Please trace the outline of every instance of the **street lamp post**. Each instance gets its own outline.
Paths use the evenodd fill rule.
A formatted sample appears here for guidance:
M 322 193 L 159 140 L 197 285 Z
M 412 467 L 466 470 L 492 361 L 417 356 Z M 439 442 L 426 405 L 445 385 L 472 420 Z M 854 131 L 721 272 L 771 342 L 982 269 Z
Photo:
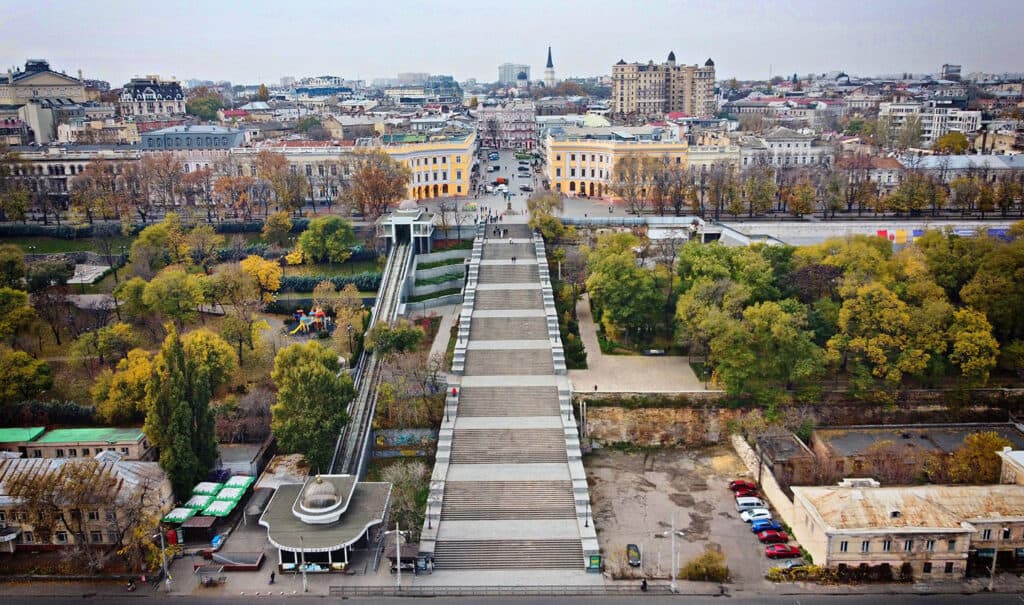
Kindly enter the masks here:
M 670 581 L 670 590 L 673 594 L 678 592 L 676 577 L 678 572 L 676 550 L 676 539 L 675 520 L 673 515 L 670 533 L 671 535 L 671 558 Z M 662 532 L 657 535 L 664 536 L 666 532 Z
M 161 547 L 161 564 L 165 580 L 165 584 L 167 592 L 170 592 L 171 584 L 171 580 L 168 569 L 166 559 L 166 550 L 164 534 L 162 528 L 158 531 Z
M 304 554 L 304 545 L 303 538 L 300 534 L 300 550 L 301 562 L 302 576 L 303 592 L 308 592 L 308 581 L 306 568 L 306 564 Z

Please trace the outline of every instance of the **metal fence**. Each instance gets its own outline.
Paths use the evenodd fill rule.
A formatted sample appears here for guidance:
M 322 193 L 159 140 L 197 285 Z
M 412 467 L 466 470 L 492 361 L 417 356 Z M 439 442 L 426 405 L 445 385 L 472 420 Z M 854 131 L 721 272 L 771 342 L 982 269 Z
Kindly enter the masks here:
M 672 594 L 668 585 L 658 584 L 650 584 L 646 592 L 640 591 L 640 581 L 632 581 L 627 584 L 620 583 L 595 586 L 591 585 L 577 586 L 405 586 L 400 588 L 393 586 L 331 586 L 329 592 L 331 596 L 346 597 L 406 597 L 445 596 L 456 597 L 479 596 L 602 596 L 627 594 L 637 596 L 661 596 Z M 706 593 L 710 595 L 719 595 L 718 591 Z

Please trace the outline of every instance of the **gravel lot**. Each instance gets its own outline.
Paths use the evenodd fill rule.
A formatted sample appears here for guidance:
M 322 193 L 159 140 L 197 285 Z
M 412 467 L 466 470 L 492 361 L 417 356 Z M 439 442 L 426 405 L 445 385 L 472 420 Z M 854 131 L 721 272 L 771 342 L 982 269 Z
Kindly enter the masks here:
M 746 475 L 746 468 L 728 445 L 695 450 L 668 449 L 647 453 L 626 453 L 609 450 L 598 450 L 584 458 L 593 502 L 593 517 L 606 561 L 606 570 L 615 578 L 668 578 L 671 559 L 671 541 L 668 536 L 673 516 L 677 530 L 676 547 L 679 567 L 708 548 L 722 550 L 732 574 L 732 590 L 759 590 L 771 585 L 763 578 L 771 565 L 756 537 L 740 519 L 727 486 L 729 480 Z M 642 568 L 631 568 L 625 562 L 625 546 L 630 543 L 638 544 L 643 554 Z

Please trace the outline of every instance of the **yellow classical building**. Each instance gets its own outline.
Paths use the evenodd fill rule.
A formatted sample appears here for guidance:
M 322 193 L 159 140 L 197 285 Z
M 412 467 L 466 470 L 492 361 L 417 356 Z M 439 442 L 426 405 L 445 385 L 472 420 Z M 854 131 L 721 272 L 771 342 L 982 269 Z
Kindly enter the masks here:
M 421 135 L 417 134 L 387 135 L 381 137 L 382 149 L 394 159 L 407 165 L 412 172 L 408 196 L 413 199 L 425 199 L 468 195 L 471 191 L 471 174 L 476 143 L 476 134 L 471 132 L 443 135 Z
M 688 145 L 686 141 L 670 139 L 665 129 L 653 126 L 636 127 L 566 128 L 550 130 L 545 141 L 547 178 L 552 190 L 563 193 L 599 197 L 609 195 L 616 161 L 620 158 L 629 155 L 641 155 L 662 158 L 685 169 L 688 164 Z

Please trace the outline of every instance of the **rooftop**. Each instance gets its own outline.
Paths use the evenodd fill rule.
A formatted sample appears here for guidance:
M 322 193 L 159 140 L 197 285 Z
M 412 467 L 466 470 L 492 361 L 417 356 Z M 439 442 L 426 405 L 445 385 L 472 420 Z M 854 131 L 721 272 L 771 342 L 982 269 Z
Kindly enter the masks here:
M 218 126 L 210 125 L 186 125 L 184 126 L 174 126 L 152 131 L 148 133 L 157 135 L 185 133 L 194 134 L 209 134 L 228 135 L 241 134 L 240 130 Z
M 31 441 L 36 438 L 45 431 L 45 427 L 11 427 L 7 428 L 0 428 L 0 443 L 10 443 Z
M 347 511 L 336 523 L 321 525 L 310 525 L 302 521 L 293 514 L 292 507 L 304 486 L 299 484 L 282 485 L 277 490 L 260 519 L 260 524 L 268 529 L 268 540 L 277 548 L 293 551 L 321 552 L 337 550 L 352 544 L 362 537 L 369 527 L 383 522 L 390 497 L 391 485 L 387 483 L 358 483 L 352 492 Z
M 74 428 L 56 429 L 49 431 L 39 438 L 35 443 L 61 443 L 94 442 L 114 443 L 121 442 L 136 442 L 143 438 L 144 434 L 141 428 L 125 428 L 97 427 L 95 428 Z
M 767 436 L 761 437 L 757 439 L 757 445 L 760 450 L 764 452 L 768 459 L 774 462 L 779 462 L 804 458 L 813 458 L 813 454 L 807 448 L 795 435 L 788 433 L 783 435 Z
M 1024 518 L 1024 485 L 951 486 L 936 486 L 859 488 L 837 487 L 792 487 L 796 500 L 808 503 L 827 526 L 837 530 L 905 529 L 918 531 L 937 530 L 961 530 L 963 521 L 995 521 Z
M 988 424 L 910 425 L 876 426 L 858 426 L 815 430 L 811 441 L 820 442 L 838 456 L 856 456 L 864 453 L 874 444 L 885 441 L 903 444 L 926 451 L 949 453 L 959 448 L 967 436 L 974 433 L 993 431 L 1010 441 L 1014 449 L 1024 449 L 1024 434 L 1012 423 L 994 423 Z

